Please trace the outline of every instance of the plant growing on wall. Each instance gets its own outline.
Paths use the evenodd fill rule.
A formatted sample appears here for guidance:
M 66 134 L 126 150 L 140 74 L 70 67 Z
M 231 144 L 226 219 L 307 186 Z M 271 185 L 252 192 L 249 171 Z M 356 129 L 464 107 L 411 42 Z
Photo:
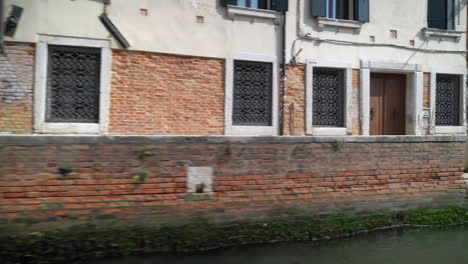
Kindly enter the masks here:
M 336 140 L 333 144 L 332 142 L 332 146 L 336 152 L 337 151 L 338 151 L 344 148 L 345 142 L 342 140 Z
M 150 175 L 151 174 L 147 171 L 143 171 L 139 173 L 132 176 L 134 177 L 132 177 L 137 183 L 141 183 L 145 182 Z
M 147 157 L 154 156 L 155 154 L 155 153 L 150 151 L 144 150 L 139 150 L 141 151 L 137 151 L 138 157 L 141 160 L 145 159 Z

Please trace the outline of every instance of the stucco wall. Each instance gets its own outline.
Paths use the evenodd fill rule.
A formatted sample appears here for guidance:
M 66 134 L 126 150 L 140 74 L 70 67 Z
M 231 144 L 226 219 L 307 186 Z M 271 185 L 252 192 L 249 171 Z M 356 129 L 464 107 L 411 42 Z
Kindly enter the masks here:
M 325 27 L 323 31 L 319 31 L 316 18 L 311 16 L 311 1 L 305 0 L 295 0 L 290 2 L 290 9 L 287 22 L 288 26 L 287 32 L 289 49 L 293 54 L 302 48 L 302 52 L 297 59 L 302 62 L 308 59 L 351 62 L 354 68 L 359 68 L 359 60 L 379 60 L 398 61 L 413 64 L 420 64 L 424 66 L 423 71 L 430 71 L 430 67 L 459 68 L 466 68 L 465 54 L 430 53 L 391 47 L 372 47 L 366 46 L 333 44 L 322 42 L 300 40 L 296 43 L 296 47 L 292 49 L 293 40 L 297 38 L 298 29 L 304 34 L 308 34 L 312 37 L 341 40 L 371 44 L 387 44 L 403 46 L 409 48 L 417 48 L 437 50 L 448 50 L 465 51 L 466 34 L 464 32 L 458 41 L 453 38 L 442 38 L 431 37 L 427 39 L 424 35 L 422 29 L 427 26 L 427 0 L 414 0 L 370 1 L 370 22 L 363 24 L 359 34 L 353 30 L 333 27 Z M 466 31 L 466 1 L 461 0 L 457 6 L 456 30 Z M 397 30 L 397 39 L 391 37 L 390 30 Z M 415 42 L 414 46 L 409 45 L 411 40 Z M 369 39 L 374 36 L 374 43 Z M 295 3 L 299 2 L 299 10 Z
M 112 0 L 108 10 L 109 16 L 131 44 L 131 49 L 136 50 L 225 58 L 229 52 L 244 52 L 277 56 L 281 56 L 281 26 L 268 19 L 244 17 L 228 18 L 226 7 L 222 6 L 219 0 L 160 0 L 156 1 L 144 0 Z M 325 28 L 323 32 L 318 31 L 316 18 L 311 17 L 311 0 L 290 0 L 287 15 L 287 53 L 288 57 L 302 48 L 298 61 L 303 62 L 308 59 L 351 62 L 354 68 L 359 68 L 359 59 L 376 60 L 391 60 L 424 65 L 423 71 L 430 72 L 430 67 L 449 68 L 465 68 L 466 60 L 464 54 L 436 54 L 419 52 L 397 48 L 347 46 L 299 40 L 293 50 L 292 44 L 297 37 L 297 18 L 299 18 L 299 27 L 303 33 L 315 37 L 371 43 L 370 36 L 375 36 L 375 44 L 392 44 L 411 47 L 410 40 L 414 40 L 415 44 L 413 48 L 448 50 L 465 50 L 466 33 L 463 33 L 459 42 L 452 38 L 425 38 L 422 33 L 422 28 L 426 27 L 427 0 L 414 0 L 370 1 L 370 22 L 363 24 L 360 34 L 347 29 Z M 18 30 L 14 38 L 5 38 L 9 40 L 35 42 L 38 34 L 61 35 L 103 39 L 112 38 L 97 17 L 103 12 L 102 0 L 6 0 L 5 14 L 9 13 L 9 5 L 15 4 L 25 8 Z M 456 30 L 466 31 L 466 0 L 457 0 L 457 9 Z M 398 37 L 394 40 L 390 35 L 390 30 L 397 30 Z M 147 9 L 147 16 L 141 15 L 140 9 Z M 197 23 L 197 16 L 203 17 L 203 23 Z M 121 47 L 113 40 L 113 48 Z

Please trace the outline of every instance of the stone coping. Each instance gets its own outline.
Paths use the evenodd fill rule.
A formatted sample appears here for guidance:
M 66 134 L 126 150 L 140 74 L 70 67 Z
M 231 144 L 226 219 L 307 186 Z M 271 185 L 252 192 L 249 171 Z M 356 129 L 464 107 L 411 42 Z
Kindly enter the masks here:
M 297 144 L 320 143 L 331 143 L 341 141 L 348 143 L 406 143 L 429 142 L 466 142 L 466 136 L 335 136 L 237 136 L 175 136 L 171 135 L 165 136 L 149 136 L 143 135 L 121 136 L 95 135 L 0 135 L 0 146 L 33 146 L 56 145 L 135 145 L 176 144 L 228 144 L 232 143 L 239 144 Z

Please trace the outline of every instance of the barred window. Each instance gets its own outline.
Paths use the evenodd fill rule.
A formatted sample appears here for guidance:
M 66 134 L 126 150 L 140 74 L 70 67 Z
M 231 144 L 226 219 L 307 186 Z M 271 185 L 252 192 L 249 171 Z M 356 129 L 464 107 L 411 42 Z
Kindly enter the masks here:
M 272 63 L 257 62 L 236 60 L 234 62 L 233 97 L 233 106 L 232 121 L 233 125 L 250 126 L 272 126 Z
M 340 69 L 318 68 L 314 66 L 313 73 L 313 126 L 324 127 L 344 127 L 344 70 Z
M 89 123 L 99 123 L 99 111 L 101 48 L 88 48 L 65 46 L 48 45 L 48 56 L 46 112 L 46 122 L 66 122 Z
M 435 120 L 436 126 L 460 126 L 460 76 L 456 75 L 437 74 L 436 79 L 436 111 Z

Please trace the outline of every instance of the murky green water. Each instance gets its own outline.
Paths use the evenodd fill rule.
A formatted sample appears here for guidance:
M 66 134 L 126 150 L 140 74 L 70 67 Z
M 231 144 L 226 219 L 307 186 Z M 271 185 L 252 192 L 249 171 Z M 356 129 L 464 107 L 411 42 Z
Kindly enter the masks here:
M 420 264 L 468 264 L 468 226 L 458 226 L 441 229 L 413 229 L 384 231 L 360 235 L 355 237 L 331 241 L 323 243 L 287 243 L 236 247 L 192 254 L 147 256 L 143 257 L 131 257 L 105 260 L 95 264 L 161 264 L 248 264 Z

